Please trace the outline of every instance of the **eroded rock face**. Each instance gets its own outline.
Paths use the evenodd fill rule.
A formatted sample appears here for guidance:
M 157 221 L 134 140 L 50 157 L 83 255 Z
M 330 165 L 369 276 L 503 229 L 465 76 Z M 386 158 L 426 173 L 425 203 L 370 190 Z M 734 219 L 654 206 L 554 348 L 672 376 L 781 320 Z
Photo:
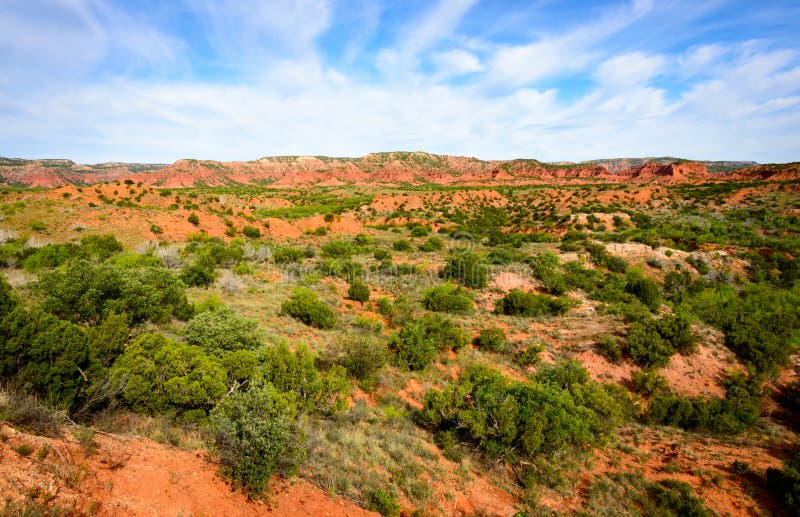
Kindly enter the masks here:
M 747 181 L 762 180 L 777 181 L 794 180 L 800 178 L 800 162 L 794 162 L 783 164 L 771 164 L 759 165 L 738 170 L 726 176 L 727 179 L 739 181 Z
M 611 182 L 635 181 L 661 183 L 702 182 L 712 180 L 782 180 L 800 178 L 800 164 L 762 165 L 746 168 L 727 174 L 710 174 L 703 163 L 679 160 L 670 162 L 665 159 L 633 159 L 601 160 L 576 164 L 568 163 L 550 164 L 528 159 L 484 161 L 474 158 L 418 153 L 373 153 L 360 158 L 296 157 L 271 157 L 245 162 L 221 162 L 183 159 L 169 165 L 111 163 L 92 165 L 80 165 L 67 160 L 21 160 L 0 158 L 0 184 L 39 187 L 54 187 L 71 184 L 82 185 L 128 180 L 154 186 L 171 187 L 241 185 L 270 185 L 280 187 L 303 185 L 330 186 L 367 183 L 410 184 L 430 183 L 472 185 L 557 182 L 592 180 Z

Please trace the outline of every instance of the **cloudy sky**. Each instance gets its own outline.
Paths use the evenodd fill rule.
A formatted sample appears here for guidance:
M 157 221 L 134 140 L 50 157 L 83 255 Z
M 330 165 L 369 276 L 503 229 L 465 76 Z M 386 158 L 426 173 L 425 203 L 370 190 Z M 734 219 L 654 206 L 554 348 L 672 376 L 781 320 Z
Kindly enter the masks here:
M 0 155 L 26 158 L 63 157 L 90 163 L 105 161 L 169 162 L 186 157 L 241 161 L 274 155 L 359 156 L 373 151 L 412 150 L 492 158 L 531 157 L 549 161 L 628 156 L 672 155 L 697 159 L 749 159 L 764 162 L 800 161 L 800 2 L 696 0 L 582 2 L 521 0 L 169 0 L 0 0 Z

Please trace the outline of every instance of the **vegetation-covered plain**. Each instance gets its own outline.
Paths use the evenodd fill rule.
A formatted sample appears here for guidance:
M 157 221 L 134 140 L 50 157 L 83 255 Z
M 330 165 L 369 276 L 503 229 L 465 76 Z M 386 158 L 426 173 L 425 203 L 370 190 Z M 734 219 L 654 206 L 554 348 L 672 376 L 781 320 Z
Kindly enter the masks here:
M 666 186 L 591 183 L 474 188 L 349 186 L 286 190 L 250 187 L 159 189 L 130 183 L 38 190 L 0 189 L 0 419 L 27 433 L 61 437 L 70 427 L 114 434 L 135 434 L 185 448 L 206 448 L 231 487 L 254 499 L 270 499 L 278 479 L 301 475 L 328 493 L 382 514 L 631 515 L 791 514 L 798 512 L 800 383 L 796 371 L 800 337 L 800 182 L 786 181 L 758 185 L 733 183 Z M 31 492 L 6 500 L 7 510 L 56 508 L 60 499 Z

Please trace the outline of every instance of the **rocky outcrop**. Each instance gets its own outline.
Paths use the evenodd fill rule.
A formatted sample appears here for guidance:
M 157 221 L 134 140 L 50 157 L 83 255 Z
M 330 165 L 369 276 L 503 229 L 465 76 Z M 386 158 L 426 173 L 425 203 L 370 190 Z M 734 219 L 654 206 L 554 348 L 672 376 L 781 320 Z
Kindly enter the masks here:
M 92 165 L 80 165 L 68 160 L 32 160 L 0 159 L 0 184 L 41 187 L 53 187 L 68 184 L 80 185 L 125 180 L 161 187 L 217 186 L 232 185 L 270 185 L 278 187 L 325 185 L 329 186 L 372 183 L 391 184 L 416 184 L 429 183 L 470 185 L 590 181 L 678 183 L 685 182 L 701 182 L 722 177 L 718 174 L 712 176 L 703 163 L 669 158 L 598 160 L 580 163 L 546 163 L 531 159 L 485 161 L 476 158 L 430 154 L 419 152 L 371 153 L 361 158 L 336 158 L 317 156 L 267 157 L 247 162 L 223 162 L 183 159 L 169 165 L 111 163 Z M 736 172 L 730 179 L 749 177 L 765 165 Z M 784 172 L 776 172 L 778 178 Z
M 768 164 L 755 166 L 737 170 L 730 174 L 725 176 L 726 179 L 738 181 L 783 181 L 800 179 L 800 162 L 793 162 L 782 164 Z

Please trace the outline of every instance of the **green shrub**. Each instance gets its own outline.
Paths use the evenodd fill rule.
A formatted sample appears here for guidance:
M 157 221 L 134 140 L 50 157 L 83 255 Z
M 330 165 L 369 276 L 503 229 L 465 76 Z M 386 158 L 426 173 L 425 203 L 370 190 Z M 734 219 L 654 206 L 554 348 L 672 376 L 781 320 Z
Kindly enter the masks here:
M 316 357 L 302 342 L 292 351 L 284 344 L 264 349 L 260 356 L 259 374 L 261 379 L 274 385 L 279 391 L 294 394 L 299 408 L 306 412 L 315 412 L 329 414 L 344 408 L 347 404 L 344 398 L 349 388 L 345 369 L 340 366 L 334 366 L 324 373 L 318 370 L 315 364 Z
M 778 497 L 785 506 L 794 512 L 800 511 L 800 454 L 796 453 L 792 460 L 785 462 L 782 469 L 770 468 L 766 469 L 766 481 L 767 489 Z
M 565 273 L 563 277 L 569 287 L 576 289 L 580 289 L 588 293 L 592 293 L 602 281 L 602 274 L 595 270 L 586 268 L 578 262 L 571 261 L 564 264 Z
M 194 212 L 187 217 L 187 221 L 196 226 L 199 225 L 199 218 Z
M 242 234 L 246 237 L 253 239 L 257 239 L 261 237 L 260 229 L 256 227 L 245 225 L 242 229 Z
M 487 281 L 488 269 L 483 260 L 476 254 L 469 252 L 463 252 L 451 255 L 447 260 L 447 263 L 439 273 L 440 277 L 446 280 L 456 282 L 467 287 L 478 289 L 486 287 Z
M 496 305 L 495 312 L 499 314 L 532 317 L 548 315 L 559 315 L 564 314 L 575 304 L 567 298 L 554 298 L 549 296 L 523 292 L 518 289 L 513 289 L 507 293 L 504 297 L 497 301 Z
M 611 363 L 616 364 L 622 360 L 622 348 L 620 345 L 620 339 L 616 336 L 608 334 L 603 334 L 599 339 L 597 343 L 597 347 L 601 354 Z
M 649 369 L 660 368 L 666 366 L 675 351 L 669 344 L 664 342 L 655 325 L 646 323 L 633 323 L 629 329 L 627 337 L 627 351 L 636 363 L 644 368 Z
M 442 239 L 438 237 L 432 237 L 424 243 L 419 246 L 419 250 L 425 252 L 431 252 L 440 251 L 444 248 L 444 243 Z
M 515 256 L 513 252 L 505 248 L 500 248 L 496 247 L 491 249 L 487 257 L 488 262 L 492 264 L 501 265 L 506 265 L 511 263 L 515 260 Z
M 520 465 L 518 475 L 524 477 L 525 463 L 538 455 L 552 453 L 571 447 L 602 443 L 620 420 L 622 412 L 615 393 L 608 392 L 605 387 L 587 380 L 589 375 L 581 376 L 581 381 L 563 387 L 549 378 L 527 382 L 511 381 L 498 372 L 485 366 L 471 365 L 458 378 L 443 390 L 430 390 L 425 396 L 423 409 L 418 414 L 419 422 L 437 432 L 452 432 L 462 441 L 474 443 L 488 453 L 506 459 L 513 464 Z M 549 377 L 556 378 L 564 377 L 557 366 Z
M 413 251 L 413 247 L 409 241 L 404 239 L 400 239 L 395 241 L 392 246 L 393 250 L 400 252 L 409 252 Z
M 400 513 L 401 507 L 394 492 L 382 489 L 383 488 L 377 488 L 368 494 L 367 503 L 367 509 L 380 513 L 383 517 L 397 517 Z
M 373 239 L 370 235 L 363 233 L 359 233 L 354 237 L 353 242 L 356 246 L 365 246 L 372 243 Z
M 403 325 L 415 317 L 414 309 L 407 297 L 403 295 L 399 295 L 393 303 L 388 297 L 381 297 L 378 301 L 378 312 L 388 318 L 391 325 L 396 326 Z
M 322 274 L 328 276 L 336 276 L 346 280 L 351 283 L 356 281 L 358 277 L 363 275 L 363 268 L 362 264 L 353 261 L 349 259 L 341 259 L 325 258 L 319 265 L 319 269 Z
M 349 299 L 361 302 L 363 303 L 368 301 L 370 297 L 370 290 L 368 286 L 361 281 L 356 279 L 351 284 L 348 289 L 347 293 Z
M 542 285 L 542 289 L 546 292 L 555 296 L 560 296 L 564 294 L 569 290 L 569 286 L 563 275 L 562 275 L 553 269 L 547 267 L 539 266 L 534 269 L 534 276 L 539 279 Z
M 205 258 L 201 258 L 186 266 L 180 276 L 180 279 L 188 286 L 197 286 L 201 287 L 210 285 L 214 282 L 216 275 L 214 264 L 212 260 Z
M 625 473 L 606 473 L 593 479 L 587 489 L 587 500 L 585 506 L 588 515 L 656 515 L 662 517 L 707 517 L 711 515 L 705 507 L 702 500 L 695 495 L 690 485 L 680 481 L 670 479 L 648 482 L 641 473 Z
M 663 395 L 669 392 L 669 387 L 666 378 L 662 375 L 655 371 L 642 370 L 633 372 L 632 377 L 632 387 L 633 391 L 647 396 L 658 395 Z
M 498 352 L 504 350 L 506 343 L 506 335 L 504 329 L 497 327 L 488 327 L 482 329 L 479 335 L 476 339 L 476 345 L 482 349 Z
M 353 245 L 349 242 L 341 240 L 332 240 L 322 245 L 322 252 L 323 256 L 334 258 L 347 258 L 355 254 L 356 250 Z
M 653 311 L 657 311 L 660 305 L 661 290 L 657 282 L 644 276 L 640 271 L 631 268 L 626 274 L 627 283 L 624 291 L 634 295 L 637 298 L 645 305 Z
M 425 291 L 422 301 L 423 307 L 429 310 L 437 312 L 462 313 L 472 312 L 473 308 L 473 301 L 462 288 L 453 284 L 446 283 L 441 285 L 433 287 Z
M 129 327 L 127 323 L 129 317 L 125 314 L 117 314 L 111 311 L 100 324 L 94 327 L 90 327 L 87 332 L 89 350 L 92 361 L 106 368 L 111 366 L 118 356 L 123 352 L 129 336 Z
M 0 323 L 0 378 L 13 379 L 26 386 L 36 395 L 57 406 L 69 408 L 75 407 L 83 392 L 89 387 L 81 372 L 89 371 L 90 361 L 88 341 L 85 330 L 81 327 L 59 319 L 49 314 L 36 311 L 29 312 L 22 306 L 18 306 L 7 315 Z
M 417 223 L 410 227 L 410 235 L 413 237 L 423 237 L 427 236 L 430 232 L 429 228 L 423 225 Z
M 242 385 L 256 378 L 258 362 L 255 352 L 245 349 L 240 349 L 223 352 L 221 356 L 221 363 L 228 374 L 228 381 L 229 385 L 234 386 L 237 384 Z
M 217 359 L 206 355 L 199 347 L 172 341 L 160 334 L 143 334 L 129 345 L 115 363 L 114 368 L 116 377 L 123 381 L 123 399 L 135 410 L 152 414 L 173 411 L 208 410 L 215 406 L 226 393 L 226 372 Z
M 523 350 L 518 352 L 513 360 L 521 366 L 525 367 L 538 364 L 541 360 L 540 354 L 545 348 L 540 344 L 531 344 Z
M 12 288 L 7 281 L 4 276 L 0 275 L 0 321 L 16 307 L 19 301 L 17 295 L 14 293 Z
M 438 314 L 427 313 L 420 318 L 407 322 L 396 336 L 391 340 L 390 347 L 394 352 L 394 362 L 413 370 L 422 370 L 433 361 L 441 350 L 458 349 L 466 345 L 469 339 L 466 333 L 451 320 Z
M 686 258 L 687 265 L 688 264 L 695 268 L 699 274 L 704 275 L 708 274 L 710 272 L 710 268 L 706 262 L 701 256 L 697 255 L 692 255 Z
M 279 246 L 274 248 L 272 256 L 275 263 L 278 264 L 300 262 L 306 256 L 303 250 L 299 248 L 290 246 Z
M 225 306 L 217 310 L 201 312 L 193 317 L 182 331 L 188 344 L 199 346 L 208 354 L 220 356 L 225 352 L 243 349 L 253 350 L 261 344 L 261 334 L 258 328 L 257 321 L 237 315 Z
M 57 267 L 65 263 L 74 257 L 79 256 L 81 251 L 79 247 L 73 244 L 49 244 L 39 248 L 29 248 L 21 253 L 21 265 L 24 270 L 28 272 L 36 272 L 44 268 L 52 268 Z
M 634 323 L 630 326 L 627 341 L 627 350 L 636 363 L 645 368 L 659 368 L 667 365 L 672 355 L 676 353 L 687 354 L 695 351 L 696 336 L 692 333 L 689 320 L 684 314 L 679 313 L 672 316 L 665 316 L 659 319 L 648 318 Z
M 348 374 L 359 380 L 365 380 L 374 378 L 375 374 L 388 362 L 388 351 L 385 344 L 368 337 L 361 337 L 353 340 L 349 341 L 342 346 L 339 362 L 346 369 Z
M 796 288 L 792 290 L 776 289 L 768 285 L 752 285 L 737 293 L 734 288 L 727 286 L 720 286 L 715 289 L 707 289 L 699 293 L 688 302 L 693 311 L 706 321 L 719 327 L 726 332 L 726 344 L 743 361 L 751 365 L 759 372 L 774 372 L 782 365 L 787 364 L 789 357 L 796 348 L 800 326 L 800 313 L 796 310 L 800 303 L 800 291 Z
M 381 261 L 386 260 L 391 260 L 391 254 L 386 250 L 380 249 L 376 249 L 373 253 L 374 258 Z
M 82 238 L 80 244 L 81 251 L 84 256 L 96 259 L 102 261 L 123 250 L 122 244 L 112 235 L 87 235 Z
M 652 398 L 646 417 L 647 423 L 673 426 L 692 431 L 699 430 L 706 430 L 722 434 L 734 434 L 740 432 L 757 421 L 760 403 L 760 381 L 749 380 L 740 374 L 733 374 L 726 381 L 726 398 L 685 397 L 671 393 L 656 396 Z
M 299 288 L 294 291 L 290 299 L 284 302 L 281 306 L 281 314 L 290 316 L 312 327 L 323 329 L 332 329 L 335 325 L 335 317 L 332 309 L 318 299 L 317 294 L 307 288 Z
M 242 489 L 250 498 L 263 495 L 272 475 L 277 473 L 284 476 L 293 475 L 305 457 L 304 434 L 298 422 L 298 410 L 290 393 L 280 393 L 272 384 L 255 385 L 248 390 L 235 392 L 211 412 L 212 427 L 215 437 L 215 448 L 220 458 L 221 473 L 233 482 L 234 486 Z

